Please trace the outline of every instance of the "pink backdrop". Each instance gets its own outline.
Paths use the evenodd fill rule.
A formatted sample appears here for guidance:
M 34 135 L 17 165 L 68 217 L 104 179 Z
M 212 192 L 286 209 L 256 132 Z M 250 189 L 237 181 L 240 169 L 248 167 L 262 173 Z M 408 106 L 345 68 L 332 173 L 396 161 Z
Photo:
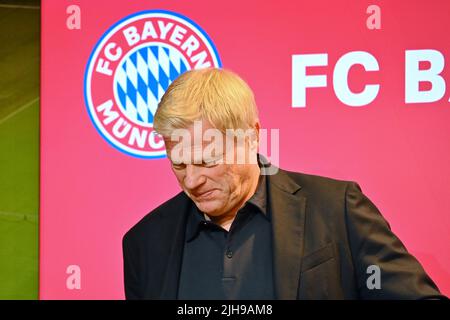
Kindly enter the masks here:
M 163 9 L 189 18 L 208 34 L 224 66 L 239 73 L 254 88 L 263 128 L 280 128 L 280 166 L 287 169 L 357 181 L 382 212 L 406 246 L 421 262 L 445 294 L 450 294 L 450 147 L 450 114 L 449 95 L 445 89 L 445 80 L 450 81 L 449 69 L 445 66 L 436 83 L 422 82 L 419 87 L 421 91 L 434 90 L 444 82 L 443 96 L 435 91 L 425 94 L 432 102 L 407 102 L 404 82 L 418 76 L 405 71 L 405 52 L 409 50 L 433 50 L 432 62 L 420 62 L 420 71 L 440 64 L 439 53 L 444 60 L 449 59 L 450 5 L 449 1 L 298 1 L 222 1 L 213 4 L 209 1 L 56 1 L 44 0 L 42 4 L 41 174 L 40 235 L 40 298 L 45 299 L 123 299 L 121 239 L 125 232 L 149 211 L 179 191 L 166 159 L 149 159 L 131 156 L 113 147 L 100 135 L 90 118 L 84 98 L 84 78 L 90 55 L 103 34 L 119 20 L 143 10 Z M 353 93 L 361 92 L 366 84 L 379 84 L 379 91 L 373 102 L 357 107 L 343 103 L 333 87 L 333 79 L 342 76 L 343 72 L 334 74 L 336 64 L 341 57 L 352 51 L 363 51 L 377 59 L 378 71 L 366 72 L 361 65 L 352 66 L 348 74 L 348 86 Z M 306 107 L 294 107 L 293 95 L 302 90 L 298 85 L 293 88 L 293 77 L 300 75 L 293 63 L 293 55 L 327 54 L 326 66 L 307 67 L 306 75 L 326 75 L 325 87 L 306 89 Z M 80 9 L 80 29 L 67 28 L 67 7 L 76 4 Z M 380 10 L 380 29 L 369 29 L 372 12 L 365 11 L 374 3 Z M 71 275 L 71 264 L 80 267 L 80 288 L 68 285 L 67 280 Z

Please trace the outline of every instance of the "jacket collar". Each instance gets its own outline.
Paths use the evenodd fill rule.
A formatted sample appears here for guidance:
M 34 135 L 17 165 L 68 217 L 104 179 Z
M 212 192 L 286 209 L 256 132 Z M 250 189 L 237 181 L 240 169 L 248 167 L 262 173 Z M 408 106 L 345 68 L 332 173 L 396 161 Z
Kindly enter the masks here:
M 296 299 L 299 287 L 300 275 L 304 246 L 303 247 L 305 231 L 304 232 L 305 221 L 306 198 L 298 192 L 302 188 L 283 170 L 279 169 L 278 173 L 274 175 L 268 176 L 269 182 L 269 205 L 272 218 L 273 256 L 273 267 L 276 297 L 285 300 Z

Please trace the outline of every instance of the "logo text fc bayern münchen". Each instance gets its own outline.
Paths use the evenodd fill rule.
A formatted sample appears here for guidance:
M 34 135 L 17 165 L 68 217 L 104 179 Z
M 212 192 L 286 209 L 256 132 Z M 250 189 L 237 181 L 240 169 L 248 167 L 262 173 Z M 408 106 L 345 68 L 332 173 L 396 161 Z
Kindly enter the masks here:
M 153 119 L 159 100 L 174 79 L 187 70 L 209 67 L 221 67 L 221 61 L 214 45 L 206 33 L 193 21 L 176 13 L 158 10 L 140 12 L 126 17 L 115 24 L 101 37 L 90 56 L 85 74 L 84 88 L 85 100 L 90 117 L 99 133 L 115 148 L 130 155 L 146 158 L 157 158 L 165 156 L 164 144 L 161 138 L 153 129 Z

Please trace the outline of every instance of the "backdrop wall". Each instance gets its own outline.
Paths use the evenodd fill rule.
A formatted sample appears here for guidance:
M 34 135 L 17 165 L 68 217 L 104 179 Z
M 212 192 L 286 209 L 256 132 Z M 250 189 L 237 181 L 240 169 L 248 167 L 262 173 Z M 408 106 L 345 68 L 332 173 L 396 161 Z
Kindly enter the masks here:
M 140 2 L 106 1 L 47 1 L 42 2 L 42 37 L 40 247 L 40 297 L 46 299 L 76 299 L 123 298 L 121 240 L 124 233 L 148 212 L 179 191 L 160 141 L 152 133 L 153 114 L 157 101 L 173 78 L 187 69 L 208 66 L 223 66 L 240 74 L 254 89 L 264 129 L 279 129 L 279 165 L 286 169 L 357 181 L 378 207 L 407 247 L 421 262 L 445 294 L 450 294 L 450 202 L 449 95 L 445 85 L 450 81 L 449 71 L 445 64 L 450 50 L 448 40 L 450 3 L 446 1 L 251 1 L 162 1 Z

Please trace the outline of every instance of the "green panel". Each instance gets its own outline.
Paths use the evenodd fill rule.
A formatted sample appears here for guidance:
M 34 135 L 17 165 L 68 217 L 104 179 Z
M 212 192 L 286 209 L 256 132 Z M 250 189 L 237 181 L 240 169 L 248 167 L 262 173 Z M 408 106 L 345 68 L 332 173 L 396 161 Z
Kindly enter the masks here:
M 0 299 L 36 299 L 38 295 L 38 219 L 39 197 L 39 48 L 40 14 L 39 1 L 0 1 L 0 194 Z

